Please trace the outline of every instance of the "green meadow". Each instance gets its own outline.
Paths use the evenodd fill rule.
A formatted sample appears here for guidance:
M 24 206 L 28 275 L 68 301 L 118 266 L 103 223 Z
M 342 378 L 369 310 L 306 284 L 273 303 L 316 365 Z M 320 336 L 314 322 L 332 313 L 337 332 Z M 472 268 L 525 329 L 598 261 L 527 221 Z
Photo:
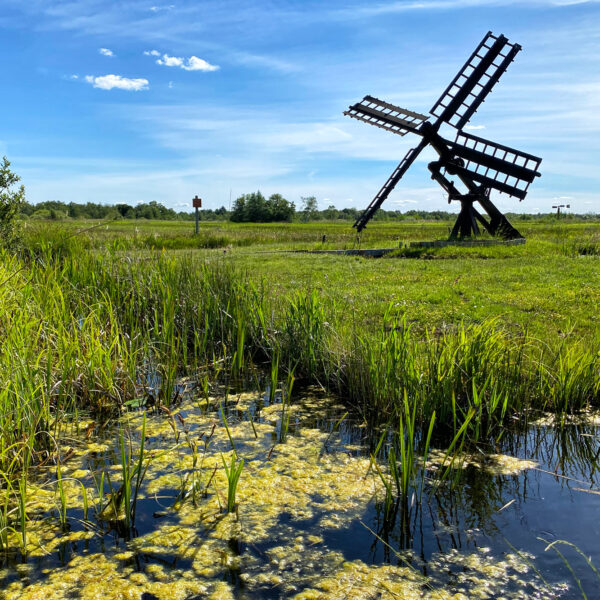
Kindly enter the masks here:
M 377 326 L 386 310 L 392 306 L 420 330 L 430 327 L 446 328 L 461 323 L 476 323 L 487 318 L 497 318 L 509 328 L 528 331 L 549 341 L 557 342 L 566 338 L 592 340 L 597 337 L 599 288 L 597 258 L 600 254 L 600 222 L 531 221 L 514 221 L 527 240 L 527 244 L 514 246 L 407 248 L 412 241 L 446 240 L 452 222 L 374 222 L 358 239 L 349 222 L 322 222 L 265 224 L 201 223 L 199 236 L 194 235 L 193 223 L 138 221 L 115 221 L 103 224 L 77 221 L 51 226 L 49 235 L 56 237 L 55 244 L 60 247 L 62 235 L 78 235 L 84 246 L 101 251 L 124 252 L 160 250 L 182 256 L 188 249 L 197 259 L 222 257 L 225 262 L 248 273 L 258 285 L 264 279 L 270 287 L 268 295 L 276 299 L 298 290 L 315 289 L 333 312 L 331 318 L 341 311 L 344 316 L 339 325 L 363 323 L 366 330 Z M 395 255 L 380 259 L 294 252 L 305 250 L 318 251 L 357 248 L 399 248 Z M 33 240 L 39 227 L 34 223 L 28 226 Z M 213 249 L 213 253 L 192 251 Z

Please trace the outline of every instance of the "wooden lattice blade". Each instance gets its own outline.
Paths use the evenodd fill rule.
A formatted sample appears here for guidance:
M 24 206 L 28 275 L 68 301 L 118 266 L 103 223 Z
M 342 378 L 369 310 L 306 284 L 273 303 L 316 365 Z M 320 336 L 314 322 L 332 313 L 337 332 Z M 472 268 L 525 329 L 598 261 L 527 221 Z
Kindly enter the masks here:
M 425 115 L 396 106 L 371 96 L 365 96 L 362 101 L 351 106 L 344 114 L 351 117 L 392 132 L 402 136 L 409 132 L 418 132 L 419 126 L 429 118 Z
M 452 174 L 462 174 L 485 186 L 521 199 L 525 198 L 529 186 L 535 178 L 540 176 L 538 169 L 542 158 L 469 134 L 459 132 L 455 142 L 447 142 L 449 148 L 454 157 L 462 160 L 463 164 L 459 164 L 454 160 L 452 165 L 447 167 L 447 171 Z
M 366 209 L 356 221 L 353 226 L 360 232 L 372 218 L 383 202 L 387 199 L 389 195 L 423 149 L 429 144 L 424 138 L 417 147 L 410 149 L 401 162 L 396 168 Z
M 504 35 L 496 36 L 489 31 L 430 111 L 441 122 L 446 122 L 461 130 L 489 93 L 521 49 L 520 45 L 510 43 Z

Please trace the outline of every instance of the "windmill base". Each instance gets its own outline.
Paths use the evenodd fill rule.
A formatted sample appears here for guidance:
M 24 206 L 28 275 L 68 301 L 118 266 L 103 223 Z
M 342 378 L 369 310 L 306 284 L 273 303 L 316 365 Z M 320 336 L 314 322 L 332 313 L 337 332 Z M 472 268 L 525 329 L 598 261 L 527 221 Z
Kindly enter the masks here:
M 462 240 L 480 235 L 481 232 L 479 224 L 491 235 L 507 240 L 524 239 L 519 231 L 514 228 L 508 220 L 490 201 L 488 192 L 482 195 L 468 194 L 457 196 L 450 196 L 449 201 L 458 199 L 461 203 L 461 209 L 449 238 L 449 241 Z M 474 207 L 474 202 L 479 202 L 490 216 L 490 221 L 486 220 Z

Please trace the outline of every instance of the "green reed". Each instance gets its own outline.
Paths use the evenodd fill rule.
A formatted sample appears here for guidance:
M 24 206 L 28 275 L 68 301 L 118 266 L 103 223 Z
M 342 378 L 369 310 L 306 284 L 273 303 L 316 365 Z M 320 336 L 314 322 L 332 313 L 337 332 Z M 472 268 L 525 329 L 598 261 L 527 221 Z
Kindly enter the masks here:
M 279 435 L 279 443 L 285 443 L 288 434 L 290 415 L 290 404 L 293 386 L 295 379 L 293 372 L 291 369 L 288 373 L 286 383 L 282 391 L 282 400 L 281 417 Z
M 273 358 L 271 365 L 270 375 L 269 396 L 269 405 L 274 404 L 276 397 L 276 393 L 277 387 L 279 380 L 279 365 L 280 355 L 277 351 Z
M 432 414 L 426 434 L 422 435 L 416 421 L 418 400 L 409 398 L 408 393 L 405 389 L 403 396 L 403 410 L 399 417 L 398 426 L 394 427 L 390 445 L 387 455 L 387 465 L 389 475 L 384 474 L 377 461 L 377 456 L 387 436 L 387 430 L 383 433 L 375 450 L 371 455 L 371 462 L 384 486 L 385 493 L 384 506 L 384 512 L 387 518 L 391 517 L 397 506 L 402 505 L 404 514 L 403 518 L 408 518 L 410 512 L 409 501 L 411 494 L 415 494 L 413 505 L 418 509 L 421 505 L 423 490 L 427 469 L 427 462 L 435 421 L 435 412 Z
M 228 489 L 226 510 L 229 513 L 235 512 L 237 507 L 236 500 L 237 489 L 239 481 L 244 465 L 244 459 L 240 459 L 238 463 L 235 451 L 232 451 L 231 462 L 229 467 L 223 455 L 221 456 L 227 479 L 228 485 Z
M 97 514 L 99 519 L 107 521 L 124 521 L 128 532 L 135 523 L 137 504 L 142 483 L 150 463 L 145 456 L 146 413 L 143 413 L 140 437 L 140 445 L 136 457 L 133 452 L 131 436 L 126 436 L 123 427 L 119 428 L 118 444 L 121 472 L 121 483 L 119 487 L 113 486 L 108 471 L 102 473 L 99 482 L 95 475 L 94 477 L 98 498 L 98 505 Z M 104 490 L 104 480 L 106 480 L 110 493 L 107 503 L 103 506 Z

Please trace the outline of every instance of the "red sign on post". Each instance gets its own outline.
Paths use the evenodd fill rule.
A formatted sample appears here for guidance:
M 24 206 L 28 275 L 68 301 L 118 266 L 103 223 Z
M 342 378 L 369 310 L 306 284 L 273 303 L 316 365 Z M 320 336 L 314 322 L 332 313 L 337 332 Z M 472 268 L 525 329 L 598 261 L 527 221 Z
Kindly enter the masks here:
M 193 207 L 196 208 L 201 208 L 202 206 L 202 199 L 200 198 L 196 195 L 193 199 Z

